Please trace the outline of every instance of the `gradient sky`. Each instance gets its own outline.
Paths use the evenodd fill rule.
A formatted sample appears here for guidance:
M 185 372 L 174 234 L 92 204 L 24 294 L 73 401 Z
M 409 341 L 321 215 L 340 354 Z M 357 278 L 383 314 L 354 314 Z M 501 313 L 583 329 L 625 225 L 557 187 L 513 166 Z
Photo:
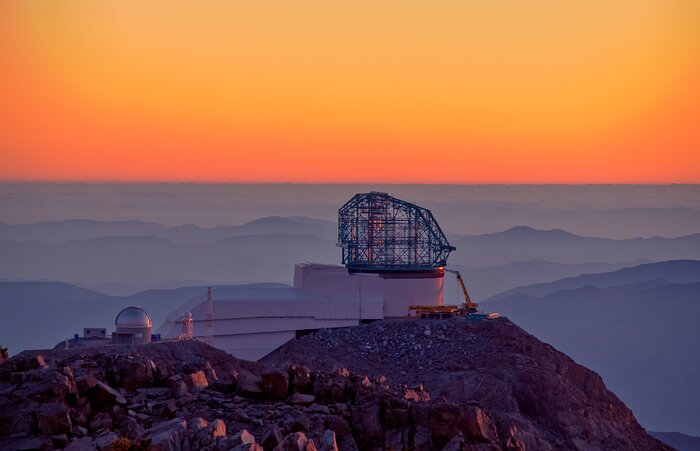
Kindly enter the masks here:
M 700 182 L 700 0 L 471 0 L 137 1 L 71 1 L 7 0 L 0 2 L 0 180 L 93 181 L 228 181 L 491 183 L 641 183 Z

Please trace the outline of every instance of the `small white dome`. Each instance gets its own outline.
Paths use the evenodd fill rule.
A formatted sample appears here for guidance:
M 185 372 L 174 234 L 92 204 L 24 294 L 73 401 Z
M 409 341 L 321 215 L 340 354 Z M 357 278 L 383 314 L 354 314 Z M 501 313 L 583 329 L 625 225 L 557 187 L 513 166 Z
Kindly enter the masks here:
M 185 319 L 192 319 L 192 313 L 190 311 L 186 311 L 184 315 Z
M 115 321 L 115 325 L 119 327 L 152 327 L 152 320 L 150 316 L 146 311 L 139 307 L 127 307 L 118 314 Z

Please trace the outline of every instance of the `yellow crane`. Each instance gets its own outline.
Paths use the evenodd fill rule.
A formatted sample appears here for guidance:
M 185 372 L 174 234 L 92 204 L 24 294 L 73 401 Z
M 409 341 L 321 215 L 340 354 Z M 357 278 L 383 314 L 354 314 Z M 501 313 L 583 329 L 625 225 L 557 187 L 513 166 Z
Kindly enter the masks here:
M 461 316 L 466 316 L 477 312 L 478 304 L 473 302 L 469 295 L 462 277 L 459 271 L 445 268 L 445 271 L 455 274 L 462 290 L 465 301 L 461 306 L 445 305 L 433 305 L 429 306 L 421 305 L 409 305 L 409 312 L 414 311 L 413 316 L 428 319 L 442 319 Z
M 462 277 L 459 271 L 445 268 L 445 271 L 455 274 L 456 278 L 459 283 L 462 290 L 465 301 L 463 307 L 466 311 L 466 313 L 473 313 L 477 312 L 478 304 L 473 302 L 472 301 L 469 295 Z

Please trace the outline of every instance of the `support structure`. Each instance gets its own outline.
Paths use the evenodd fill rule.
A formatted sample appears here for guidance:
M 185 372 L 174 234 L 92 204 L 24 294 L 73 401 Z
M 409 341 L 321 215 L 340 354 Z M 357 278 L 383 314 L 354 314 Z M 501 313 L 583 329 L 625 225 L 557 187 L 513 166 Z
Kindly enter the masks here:
M 191 311 L 187 311 L 184 315 L 181 327 L 180 334 L 178 335 L 178 339 L 183 340 L 193 340 L 193 319 Z
M 440 227 L 429 210 L 380 192 L 359 193 L 339 209 L 339 230 L 338 243 L 342 250 L 342 262 L 351 272 L 362 272 L 431 271 L 446 265 L 448 254 L 456 248 L 450 245 Z
M 205 334 L 204 341 L 211 346 L 214 346 L 213 315 L 212 287 L 208 287 L 207 294 L 207 309 L 205 323 Z

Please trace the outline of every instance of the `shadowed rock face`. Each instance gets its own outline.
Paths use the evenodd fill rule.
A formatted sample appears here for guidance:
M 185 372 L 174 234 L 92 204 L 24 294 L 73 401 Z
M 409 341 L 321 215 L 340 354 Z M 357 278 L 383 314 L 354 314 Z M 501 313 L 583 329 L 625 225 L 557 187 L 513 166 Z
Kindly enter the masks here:
M 435 400 L 440 400 L 458 407 L 452 414 L 430 412 L 442 419 L 434 424 L 445 424 L 445 415 L 457 422 L 455 428 L 463 432 L 467 438 L 474 437 L 498 447 L 509 447 L 508 443 L 532 449 L 561 448 L 572 449 L 658 449 L 664 446 L 649 436 L 637 422 L 632 413 L 605 385 L 597 374 L 581 366 L 549 345 L 541 342 L 506 319 L 472 324 L 462 320 L 438 321 L 412 320 L 384 321 L 361 327 L 324 331 L 290 342 L 269 359 L 272 364 L 293 361 L 318 370 L 341 367 L 372 377 L 383 376 L 395 383 L 422 388 Z
M 598 376 L 505 320 L 471 325 L 465 321 L 433 321 L 395 320 L 359 327 L 320 332 L 289 343 L 264 363 L 245 362 L 199 342 L 162 342 L 149 345 L 24 352 L 0 366 L 0 449 L 23 449 L 27 447 L 82 449 L 124 449 L 319 450 L 612 449 L 670 449 L 646 434 L 626 407 L 606 389 Z

